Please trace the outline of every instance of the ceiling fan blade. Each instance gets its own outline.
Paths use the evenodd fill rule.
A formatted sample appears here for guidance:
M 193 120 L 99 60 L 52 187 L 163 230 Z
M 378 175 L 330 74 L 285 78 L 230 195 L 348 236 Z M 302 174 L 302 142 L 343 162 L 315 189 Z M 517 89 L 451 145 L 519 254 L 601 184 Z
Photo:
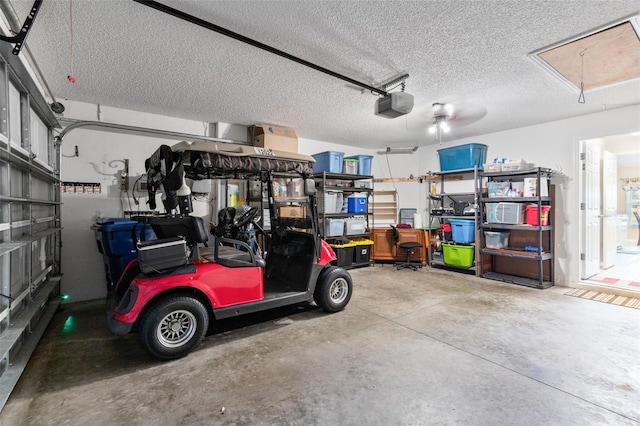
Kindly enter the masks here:
M 487 115 L 487 109 L 479 105 L 468 103 L 452 103 L 453 107 L 453 115 L 449 122 L 456 127 L 462 127 L 479 121 Z

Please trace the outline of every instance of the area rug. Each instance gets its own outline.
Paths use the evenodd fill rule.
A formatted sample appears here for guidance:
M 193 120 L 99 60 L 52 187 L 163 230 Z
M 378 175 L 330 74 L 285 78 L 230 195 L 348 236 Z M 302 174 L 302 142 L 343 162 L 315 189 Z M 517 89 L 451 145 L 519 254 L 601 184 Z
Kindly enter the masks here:
M 573 289 L 565 293 L 565 295 L 587 299 L 605 303 L 628 307 L 636 309 L 640 309 L 640 299 L 631 297 L 620 296 L 596 291 L 581 289 Z

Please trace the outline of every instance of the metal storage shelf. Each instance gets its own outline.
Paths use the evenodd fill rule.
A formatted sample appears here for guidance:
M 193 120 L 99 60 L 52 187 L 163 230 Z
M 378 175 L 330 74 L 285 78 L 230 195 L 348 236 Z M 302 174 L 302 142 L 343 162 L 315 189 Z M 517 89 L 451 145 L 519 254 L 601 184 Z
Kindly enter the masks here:
M 323 172 L 314 175 L 316 186 L 319 190 L 340 192 L 345 193 L 357 193 L 361 192 L 366 193 L 368 197 L 373 195 L 373 187 L 361 188 L 356 186 L 357 181 L 369 180 L 373 185 L 373 176 Z M 368 204 L 367 211 L 354 213 L 345 212 L 335 213 L 330 213 L 318 212 L 318 216 L 320 221 L 320 234 L 323 239 L 330 241 L 353 238 L 370 238 L 373 232 L 367 232 L 356 234 L 346 234 L 345 230 L 341 235 L 325 236 L 325 223 L 327 219 L 343 219 L 360 216 L 365 218 L 365 230 L 370 230 L 372 227 L 372 220 L 373 214 Z M 327 179 L 336 179 L 351 182 L 353 186 L 341 186 L 327 185 Z M 368 262 L 354 263 L 342 267 L 348 269 L 367 266 L 373 266 L 373 260 L 369 260 Z
M 547 196 L 542 197 L 483 197 L 479 200 L 484 203 L 510 202 L 516 202 L 523 203 L 525 202 L 530 203 L 537 203 L 538 201 L 545 202 L 550 202 L 551 198 Z
M 431 176 L 435 176 L 439 175 L 444 176 L 462 174 L 467 174 L 471 173 L 472 174 L 476 172 L 478 170 L 475 168 L 468 168 L 464 169 L 452 170 L 446 171 L 434 172 L 430 172 Z
M 474 266 L 466 268 L 464 267 L 454 265 L 446 264 L 444 261 L 440 260 L 431 259 L 431 264 L 432 266 L 436 266 L 448 268 L 451 268 L 455 270 L 464 271 L 476 272 L 476 267 Z
M 431 228 L 433 221 L 437 221 L 439 225 L 445 220 L 453 219 L 474 221 L 474 231 L 477 241 L 477 233 L 479 217 L 477 208 L 472 215 L 440 214 L 431 214 L 432 210 L 439 209 L 444 209 L 448 207 L 448 201 L 445 207 L 445 198 L 454 201 L 458 198 L 466 198 L 474 201 L 469 201 L 472 205 L 477 205 L 480 194 L 479 191 L 478 168 L 472 168 L 428 173 L 428 183 L 430 192 L 433 183 L 440 184 L 439 192 L 435 193 L 429 193 L 427 196 L 427 214 L 428 222 Z M 479 271 L 476 267 L 479 255 L 478 247 L 475 243 L 463 244 L 465 246 L 474 246 L 474 266 L 467 268 L 446 264 L 443 259 L 442 255 L 434 257 L 434 251 L 432 250 L 431 241 L 426 241 L 427 261 L 430 266 L 435 266 L 447 268 L 460 272 L 472 272 L 478 275 Z M 454 182 L 465 182 L 465 185 L 472 185 L 473 191 L 463 191 L 447 192 L 446 187 Z M 460 176 L 459 178 L 453 179 L 447 179 L 451 176 Z
M 321 213 L 320 215 L 325 217 L 328 218 L 344 218 L 356 216 L 365 216 L 372 213 L 367 212 L 355 213 L 346 213 L 342 212 L 344 213 Z
M 513 275 L 505 274 L 494 272 L 490 272 L 483 274 L 484 278 L 520 285 L 540 289 L 545 289 L 553 286 L 553 282 L 549 281 L 541 281 L 536 279 L 532 279 Z
M 355 234 L 350 234 L 348 235 L 346 234 L 338 236 L 325 236 L 324 239 L 327 240 L 331 240 L 347 238 L 369 237 L 373 234 L 370 232 L 365 232 L 367 233 Z
M 477 194 L 474 192 L 454 192 L 448 193 L 442 192 L 436 195 L 439 197 L 442 196 L 442 197 L 447 196 L 447 197 L 473 196 Z
M 367 262 L 355 263 L 353 263 L 349 265 L 341 267 L 344 269 L 353 269 L 361 267 L 373 266 L 375 261 L 371 260 Z
M 512 250 L 485 248 L 480 250 L 481 254 L 487 254 L 499 256 L 503 256 L 517 258 L 535 260 L 548 260 L 553 258 L 552 253 L 544 252 L 541 254 L 534 252 L 524 252 L 520 253 Z
M 553 286 L 553 267 L 554 257 L 552 251 L 542 252 L 521 252 L 507 249 L 485 248 L 486 238 L 482 230 L 509 230 L 530 232 L 535 235 L 531 243 L 534 247 L 547 247 L 549 251 L 554 248 L 553 239 L 553 225 L 506 224 L 482 222 L 479 226 L 480 254 L 480 262 L 483 263 L 485 256 L 490 256 L 492 272 L 482 272 L 481 277 L 540 289 L 544 289 Z M 525 170 L 498 172 L 479 172 L 479 182 L 486 178 L 488 182 L 516 177 L 535 177 L 539 195 L 542 191 L 543 177 L 546 178 L 547 192 L 550 194 L 549 179 L 554 171 L 543 167 Z M 531 261 L 536 262 L 537 272 L 537 279 L 500 272 L 493 272 L 496 268 L 496 261 L 497 257 L 504 257 Z M 484 196 L 479 199 L 480 211 L 484 212 L 485 204 L 502 202 L 515 203 L 527 203 L 537 205 L 539 212 L 543 206 L 551 207 L 552 198 L 546 195 L 531 197 L 488 197 Z M 544 267 L 546 261 L 548 265 L 548 280 L 545 280 Z
M 514 225 L 516 224 L 508 224 L 486 223 L 479 224 L 481 229 L 496 229 L 521 230 L 536 231 L 540 230 L 545 231 L 551 230 L 554 228 L 549 225 L 541 226 L 522 224 Z
M 305 196 L 301 196 L 303 197 L 274 197 L 274 202 L 279 203 L 302 202 L 304 202 L 304 203 L 308 202 L 308 198 Z M 261 201 L 261 199 L 257 199 L 251 200 L 250 198 L 250 201 Z
M 475 215 L 431 215 L 431 218 L 453 219 L 473 220 L 475 220 Z
M 512 171 L 488 172 L 480 171 L 481 177 L 502 177 L 517 176 L 530 175 L 539 173 L 547 177 L 553 174 L 553 170 L 548 168 L 541 168 L 540 167 L 531 169 Z

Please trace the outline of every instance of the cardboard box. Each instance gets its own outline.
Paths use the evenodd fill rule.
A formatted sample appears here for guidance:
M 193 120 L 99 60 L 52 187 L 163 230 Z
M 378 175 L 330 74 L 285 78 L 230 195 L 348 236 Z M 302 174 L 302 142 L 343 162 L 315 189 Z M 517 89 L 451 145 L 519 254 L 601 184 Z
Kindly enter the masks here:
M 267 149 L 278 150 L 298 153 L 298 140 L 294 130 L 289 128 L 260 124 L 259 125 L 249 126 L 249 132 L 250 140 L 253 146 L 267 148 Z
M 296 218 L 306 218 L 306 208 L 303 206 L 284 206 L 279 208 L 279 217 Z

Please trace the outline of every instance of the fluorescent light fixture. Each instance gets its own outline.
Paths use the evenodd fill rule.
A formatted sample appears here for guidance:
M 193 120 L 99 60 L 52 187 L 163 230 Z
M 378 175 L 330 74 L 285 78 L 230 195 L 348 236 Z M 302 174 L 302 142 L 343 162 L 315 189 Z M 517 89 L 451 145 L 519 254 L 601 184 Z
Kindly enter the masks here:
M 379 151 L 376 153 L 382 155 L 385 154 L 412 154 L 418 150 L 418 146 L 413 146 L 415 147 L 406 147 L 398 148 L 386 147 L 386 151 Z

